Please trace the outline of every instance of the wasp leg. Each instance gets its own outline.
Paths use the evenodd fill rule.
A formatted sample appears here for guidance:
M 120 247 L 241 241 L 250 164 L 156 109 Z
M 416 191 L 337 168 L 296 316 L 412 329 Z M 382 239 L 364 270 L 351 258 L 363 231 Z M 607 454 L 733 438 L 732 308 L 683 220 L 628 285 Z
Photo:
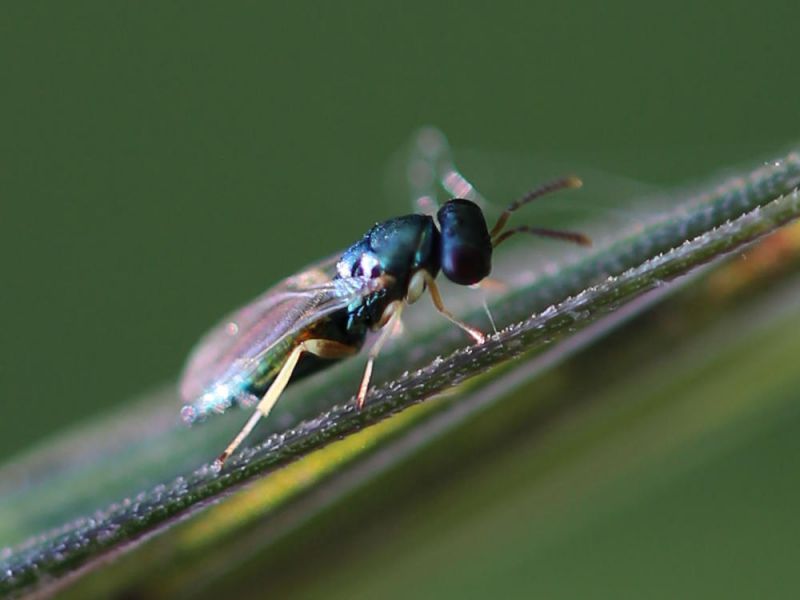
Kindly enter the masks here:
M 395 328 L 400 321 L 402 310 L 404 305 L 400 302 L 391 303 L 392 310 L 391 315 L 386 322 L 380 335 L 370 350 L 364 373 L 359 388 L 356 399 L 357 410 L 361 410 L 365 401 L 373 369 L 374 363 L 387 339 L 391 336 Z
M 479 289 L 489 293 L 501 293 L 508 290 L 508 285 L 503 281 L 491 277 L 487 277 L 470 287 L 474 289 Z M 498 332 L 497 327 L 490 309 L 488 302 L 487 295 L 483 293 L 482 298 L 482 302 L 484 310 L 488 318 L 494 333 Z
M 225 462 L 254 429 L 259 420 L 269 414 L 287 385 L 298 362 L 303 353 L 307 352 L 323 358 L 340 358 L 357 353 L 357 348 L 331 340 L 317 339 L 303 341 L 293 349 L 287 358 L 278 374 L 257 406 L 256 410 L 241 430 L 215 462 L 214 469 L 219 471 Z
M 466 332 L 479 344 L 485 342 L 486 336 L 479 330 L 458 319 L 448 311 L 445 307 L 440 293 L 438 287 L 432 277 L 426 277 L 426 283 L 433 301 L 434 305 L 439 313 Z

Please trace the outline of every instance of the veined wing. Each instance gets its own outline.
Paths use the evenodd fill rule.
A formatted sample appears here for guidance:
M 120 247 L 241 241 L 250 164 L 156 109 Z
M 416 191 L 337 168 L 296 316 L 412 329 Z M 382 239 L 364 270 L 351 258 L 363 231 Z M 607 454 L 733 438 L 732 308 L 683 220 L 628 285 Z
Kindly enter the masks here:
M 188 359 L 180 384 L 181 396 L 187 405 L 183 417 L 190 421 L 209 412 L 222 412 L 235 402 L 263 368 L 268 353 L 280 351 L 281 344 L 290 344 L 291 338 L 315 321 L 346 307 L 353 301 L 378 289 L 379 280 L 363 278 L 333 278 L 336 258 L 326 260 L 280 282 L 249 304 L 230 314 L 202 338 Z

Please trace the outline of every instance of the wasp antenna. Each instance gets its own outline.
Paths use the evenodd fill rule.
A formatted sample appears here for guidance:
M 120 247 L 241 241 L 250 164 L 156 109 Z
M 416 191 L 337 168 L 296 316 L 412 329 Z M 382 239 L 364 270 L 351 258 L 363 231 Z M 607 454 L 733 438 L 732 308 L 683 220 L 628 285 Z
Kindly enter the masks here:
M 590 238 L 584 234 L 577 232 L 533 227 L 524 225 L 507 230 L 492 240 L 492 245 L 495 249 L 501 243 L 513 235 L 520 233 L 527 233 L 533 235 L 563 240 L 584 246 L 590 246 L 592 243 Z
M 530 191 L 520 198 L 509 205 L 500 216 L 490 232 L 490 236 L 493 238 L 499 235 L 513 212 L 536 199 L 549 193 L 564 189 L 574 189 L 582 187 L 583 183 L 581 179 L 576 176 L 566 176 L 546 183 L 539 186 Z

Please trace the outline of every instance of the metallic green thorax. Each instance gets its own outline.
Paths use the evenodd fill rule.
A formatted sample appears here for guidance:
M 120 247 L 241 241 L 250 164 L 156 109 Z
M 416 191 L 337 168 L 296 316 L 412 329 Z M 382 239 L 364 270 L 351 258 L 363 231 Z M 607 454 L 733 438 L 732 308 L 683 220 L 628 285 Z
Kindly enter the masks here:
M 389 304 L 405 297 L 411 276 L 417 271 L 426 270 L 433 278 L 439 273 L 441 261 L 440 257 L 441 237 L 431 216 L 414 214 L 387 220 L 372 227 L 361 240 L 346 250 L 337 265 L 339 277 L 365 277 L 376 278 L 386 274 L 392 277 L 394 284 L 353 303 L 348 309 L 349 321 L 348 328 L 355 331 L 360 327 L 365 331 L 379 323 L 384 311 Z

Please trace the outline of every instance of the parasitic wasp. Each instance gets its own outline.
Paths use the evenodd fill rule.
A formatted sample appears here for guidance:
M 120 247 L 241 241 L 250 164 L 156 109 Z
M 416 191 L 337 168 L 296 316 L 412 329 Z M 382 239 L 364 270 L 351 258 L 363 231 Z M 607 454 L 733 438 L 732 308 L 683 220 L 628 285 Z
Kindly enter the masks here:
M 255 405 L 255 412 L 214 463 L 218 470 L 253 430 L 259 420 L 268 415 L 289 383 L 360 352 L 370 331 L 381 331 L 370 349 L 355 401 L 360 410 L 366 398 L 374 363 L 406 307 L 428 292 L 437 311 L 464 331 L 478 344 L 484 342 L 485 334 L 448 312 L 435 280 L 440 273 L 451 282 L 465 286 L 477 285 L 491 273 L 493 249 L 513 235 L 524 233 L 588 245 L 591 241 L 581 233 L 527 226 L 507 227 L 511 215 L 532 201 L 557 190 L 581 187 L 581 180 L 573 176 L 557 179 L 535 188 L 507 207 L 490 229 L 479 204 L 466 197 L 453 197 L 430 214 L 409 214 L 377 223 L 345 251 L 283 280 L 249 304 L 228 316 L 202 339 L 190 356 L 179 387 L 185 404 L 181 415 L 188 422 L 211 412 L 223 412 L 230 404 Z M 462 177 L 459 185 L 444 186 L 467 197 L 473 189 Z M 460 177 L 455 169 L 448 169 L 446 178 Z

